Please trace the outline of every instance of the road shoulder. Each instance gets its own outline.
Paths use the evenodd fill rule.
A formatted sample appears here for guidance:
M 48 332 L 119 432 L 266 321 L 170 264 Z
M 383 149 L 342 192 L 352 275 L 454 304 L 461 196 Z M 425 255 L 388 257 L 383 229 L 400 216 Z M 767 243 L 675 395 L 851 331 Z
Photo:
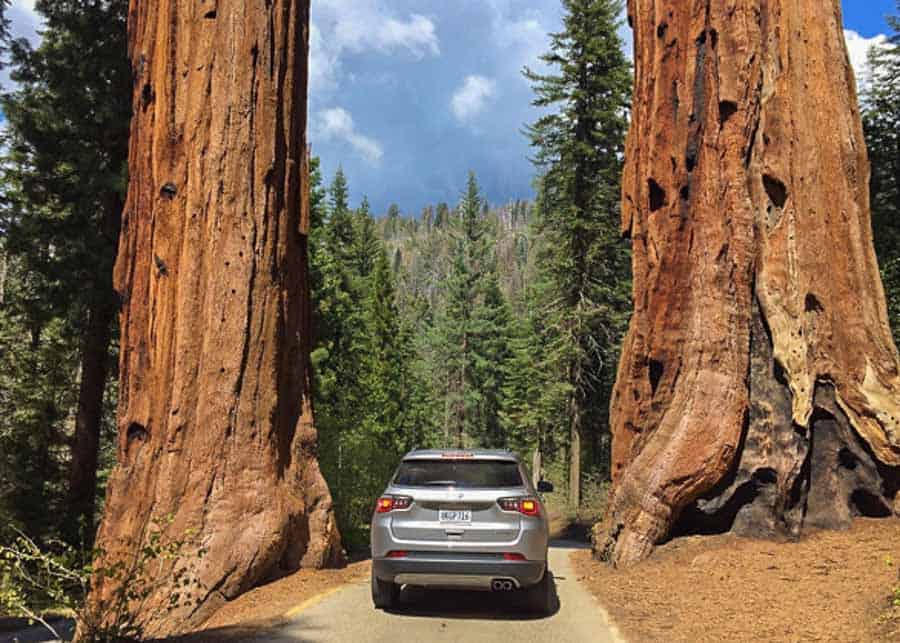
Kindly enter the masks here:
M 650 559 L 629 569 L 612 569 L 592 558 L 589 549 L 572 553 L 572 565 L 581 581 L 606 608 L 628 641 L 659 641 L 700 643 L 729 640 L 778 641 L 814 640 L 851 642 L 886 640 L 889 635 L 885 616 L 892 588 L 899 584 L 897 566 L 900 561 L 900 519 L 858 519 L 849 532 L 812 532 L 798 542 L 777 542 L 746 539 L 727 534 L 678 538 L 659 548 Z

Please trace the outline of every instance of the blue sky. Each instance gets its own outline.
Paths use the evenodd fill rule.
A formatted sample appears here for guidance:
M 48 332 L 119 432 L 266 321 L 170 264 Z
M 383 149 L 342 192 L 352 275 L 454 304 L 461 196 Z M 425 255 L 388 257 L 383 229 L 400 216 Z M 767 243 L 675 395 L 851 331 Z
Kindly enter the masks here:
M 845 28 L 854 30 L 863 35 L 869 37 L 888 32 L 889 28 L 885 20 L 885 16 L 897 14 L 895 0 L 843 0 L 843 8 Z
M 546 33 L 560 29 L 560 0 L 313 0 L 310 114 L 310 139 L 315 154 L 321 157 L 327 180 L 341 163 L 348 177 L 354 204 L 367 194 L 376 213 L 382 213 L 395 201 L 406 214 L 417 214 L 425 204 L 457 201 L 470 169 L 475 171 L 486 195 L 493 204 L 531 196 L 533 169 L 528 160 L 529 149 L 521 131 L 524 124 L 535 119 L 536 111 L 530 107 L 531 91 L 519 72 L 524 65 L 534 66 L 547 44 Z M 895 12 L 895 0 L 843 0 L 848 45 L 854 65 L 861 70 L 867 49 L 888 31 L 884 16 Z M 33 0 L 14 0 L 11 12 L 15 33 L 36 41 L 39 22 L 33 11 Z M 627 27 L 621 35 L 631 42 Z

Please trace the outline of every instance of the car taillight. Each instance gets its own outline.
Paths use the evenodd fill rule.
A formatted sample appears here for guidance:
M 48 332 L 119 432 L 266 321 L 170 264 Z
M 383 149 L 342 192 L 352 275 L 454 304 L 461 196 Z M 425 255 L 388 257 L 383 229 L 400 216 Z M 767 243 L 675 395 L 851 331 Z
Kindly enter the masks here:
M 508 552 L 503 554 L 504 560 L 509 561 L 523 561 L 527 560 L 523 554 L 519 553 L 512 553 Z
M 540 513 L 540 506 L 536 499 L 528 497 L 512 497 L 508 498 L 500 498 L 497 502 L 501 509 L 505 511 L 516 512 L 529 516 L 538 516 Z
M 406 496 L 393 496 L 387 495 L 379 498 L 376 504 L 376 513 L 387 513 L 396 510 L 400 510 L 409 508 L 413 498 Z
M 408 552 L 400 550 L 393 550 L 389 551 L 386 557 L 389 558 L 404 558 L 408 556 Z
M 536 500 L 532 499 L 522 499 L 520 506 L 520 512 L 526 515 L 534 516 L 539 514 L 539 506 Z

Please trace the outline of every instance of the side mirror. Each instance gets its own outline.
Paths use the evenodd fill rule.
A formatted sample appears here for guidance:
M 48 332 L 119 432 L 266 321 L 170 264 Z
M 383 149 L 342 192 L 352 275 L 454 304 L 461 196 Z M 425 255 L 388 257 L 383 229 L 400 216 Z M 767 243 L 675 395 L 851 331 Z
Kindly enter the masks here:
M 552 493 L 554 490 L 554 486 L 551 482 L 544 480 L 540 480 L 537 485 L 537 491 L 540 493 Z

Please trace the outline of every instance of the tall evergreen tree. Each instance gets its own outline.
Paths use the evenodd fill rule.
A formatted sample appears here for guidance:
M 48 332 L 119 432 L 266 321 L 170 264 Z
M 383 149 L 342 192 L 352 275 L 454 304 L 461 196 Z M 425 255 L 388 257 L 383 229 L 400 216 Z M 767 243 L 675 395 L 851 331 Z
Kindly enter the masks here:
M 395 203 L 393 203 L 389 206 L 385 221 L 385 239 L 392 240 L 396 238 L 398 234 L 400 226 L 401 215 L 399 206 Z
M 512 330 L 512 314 L 508 303 L 500 288 L 496 269 L 492 267 L 483 278 L 483 294 L 473 312 L 472 335 L 474 383 L 479 392 L 480 402 L 479 414 L 480 420 L 476 437 L 480 446 L 492 448 L 506 447 L 508 442 L 501 416 L 507 362 L 511 356 L 510 345 Z
M 66 501 L 66 478 L 65 461 L 58 454 L 65 451 L 70 436 L 67 430 L 67 420 L 77 400 L 77 351 L 68 320 L 41 298 L 47 287 L 39 273 L 23 269 L 23 262 L 14 255 L 6 264 L 7 274 L 0 314 L 0 538 L 12 536 L 4 530 L 10 526 L 24 531 L 40 542 L 59 535 L 59 528 L 67 521 L 78 522 Z
M 872 211 L 872 224 L 876 251 L 881 269 L 895 341 L 900 341 L 900 15 L 887 17 L 893 33 L 888 44 L 875 46 L 870 53 L 869 61 L 872 74 L 863 102 L 863 123 L 871 165 L 871 178 L 870 187 Z M 900 14 L 900 1 L 897 5 Z
M 393 275 L 385 249 L 382 245 L 376 252 L 365 310 L 365 320 L 367 336 L 366 364 L 368 409 L 370 423 L 382 437 L 385 446 L 399 452 L 406 441 L 400 432 L 402 424 L 401 419 L 404 408 L 404 403 L 402 387 L 405 367 L 400 344 L 400 321 L 397 307 Z
M 367 278 L 371 273 L 381 248 L 381 242 L 378 237 L 375 221 L 371 215 L 368 199 L 364 197 L 362 202 L 354 217 L 353 268 L 360 277 Z
M 8 120 L 8 158 L 3 167 L 5 209 L 9 217 L 5 230 L 7 254 L 18 258 L 24 271 L 39 273 L 47 289 L 38 296 L 53 303 L 79 338 L 79 390 L 69 476 L 69 507 L 80 519 L 80 533 L 67 535 L 89 545 L 93 538 L 96 480 L 107 377 L 112 361 L 113 330 L 118 300 L 112 288 L 112 268 L 116 255 L 125 188 L 132 77 L 126 54 L 126 0 L 57 2 L 38 0 L 35 7 L 44 19 L 41 45 L 35 50 L 23 39 L 11 44 L 11 76 L 19 88 L 3 96 L 0 104 Z
M 621 0 L 563 0 L 563 31 L 551 35 L 550 51 L 541 59 L 556 71 L 544 75 L 525 68 L 524 75 L 532 84 L 536 96 L 533 105 L 551 110 L 527 129 L 535 154 L 533 161 L 540 172 L 537 226 L 543 237 L 540 266 L 548 286 L 543 304 L 548 319 L 557 371 L 567 386 L 566 399 L 558 402 L 569 423 L 569 477 L 570 499 L 577 507 L 581 480 L 582 437 L 586 426 L 597 436 L 603 423 L 618 349 L 624 328 L 623 310 L 628 309 L 628 253 L 618 238 L 619 185 L 631 83 L 630 66 L 617 33 L 623 6 Z
M 556 433 L 567 428 L 564 423 L 560 425 L 558 409 L 554 407 L 554 402 L 565 397 L 566 385 L 560 382 L 553 354 L 546 346 L 548 335 L 540 323 L 543 317 L 535 305 L 536 295 L 534 288 L 529 288 L 522 296 L 521 310 L 511 328 L 509 346 L 509 356 L 504 365 L 503 387 L 501 401 L 501 422 L 510 447 L 525 455 L 536 449 L 555 455 Z
M 490 334 L 484 327 L 487 322 L 480 315 L 488 316 L 483 310 L 487 286 L 486 281 L 490 274 L 491 249 L 488 225 L 482 213 L 482 200 L 474 173 L 470 173 L 466 190 L 460 204 L 458 219 L 454 222 L 451 261 L 446 281 L 444 305 L 437 318 L 433 334 L 439 371 L 443 374 L 437 379 L 444 382 L 446 407 L 444 425 L 445 439 L 461 447 L 481 439 L 488 433 L 484 392 L 480 386 L 479 376 L 483 374 L 486 357 L 484 353 L 491 345 L 487 339 L 479 336 Z
M 328 218 L 326 227 L 329 244 L 335 254 L 346 266 L 352 260 L 354 233 L 353 219 L 349 204 L 349 188 L 343 169 L 339 165 L 328 191 L 329 199 L 329 205 Z
M 450 209 L 448 204 L 441 202 L 436 206 L 435 223 L 435 227 L 442 228 L 449 224 L 450 216 Z
M 10 36 L 10 28 L 11 24 L 6 12 L 10 4 L 10 0 L 0 0 L 0 71 L 5 67 L 6 56 L 8 49 L 8 43 Z

